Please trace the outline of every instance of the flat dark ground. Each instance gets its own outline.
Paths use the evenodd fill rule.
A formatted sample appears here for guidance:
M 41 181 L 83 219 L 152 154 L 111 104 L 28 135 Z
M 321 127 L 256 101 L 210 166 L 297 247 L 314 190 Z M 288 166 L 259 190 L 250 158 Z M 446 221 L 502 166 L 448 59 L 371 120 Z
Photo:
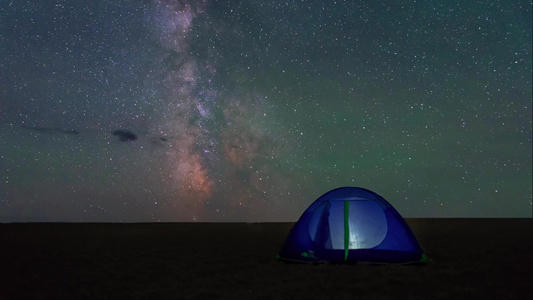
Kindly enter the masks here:
M 226 223 L 104 224 L 54 223 L 0 224 L 0 299 L 334 299 L 529 299 L 533 285 L 533 219 L 406 219 L 433 263 L 424 265 L 314 265 L 288 264 L 276 261 L 275 257 L 293 223 Z

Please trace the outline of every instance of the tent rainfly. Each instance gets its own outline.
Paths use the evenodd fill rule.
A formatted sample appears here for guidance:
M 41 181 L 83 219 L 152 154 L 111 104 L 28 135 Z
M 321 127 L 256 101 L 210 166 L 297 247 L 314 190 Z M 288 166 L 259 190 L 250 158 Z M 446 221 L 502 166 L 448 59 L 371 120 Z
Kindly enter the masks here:
M 314 263 L 325 262 L 360 262 L 384 264 L 398 264 L 424 262 L 428 260 L 412 231 L 396 209 L 383 198 L 370 190 L 354 187 L 342 187 L 330 191 L 320 197 L 308 207 L 293 227 L 279 253 L 277 258 L 286 261 Z

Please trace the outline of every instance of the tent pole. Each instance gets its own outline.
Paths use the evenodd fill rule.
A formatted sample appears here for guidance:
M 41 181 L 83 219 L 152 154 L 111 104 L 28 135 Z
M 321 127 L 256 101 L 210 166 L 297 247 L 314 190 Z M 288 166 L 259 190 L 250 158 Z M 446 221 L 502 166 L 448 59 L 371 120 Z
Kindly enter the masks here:
M 344 250 L 345 254 L 344 257 L 344 261 L 346 261 L 348 257 L 349 247 L 350 238 L 349 227 L 349 202 L 351 201 L 345 201 L 344 204 Z

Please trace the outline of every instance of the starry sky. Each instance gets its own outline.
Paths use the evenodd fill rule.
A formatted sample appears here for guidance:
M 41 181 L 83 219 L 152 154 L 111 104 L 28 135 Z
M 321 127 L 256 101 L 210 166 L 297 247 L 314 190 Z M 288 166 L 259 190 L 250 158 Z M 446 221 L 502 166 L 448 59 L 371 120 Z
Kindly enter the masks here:
M 197 1 L 177 0 L 114 1 L 8 0 L 0 3 L 0 222 L 99 222 L 216 221 L 261 222 L 296 221 L 308 205 L 325 192 L 340 186 L 358 186 L 373 190 L 389 201 L 405 217 L 532 217 L 532 85 L 531 5 L 530 1 L 368 1 Z

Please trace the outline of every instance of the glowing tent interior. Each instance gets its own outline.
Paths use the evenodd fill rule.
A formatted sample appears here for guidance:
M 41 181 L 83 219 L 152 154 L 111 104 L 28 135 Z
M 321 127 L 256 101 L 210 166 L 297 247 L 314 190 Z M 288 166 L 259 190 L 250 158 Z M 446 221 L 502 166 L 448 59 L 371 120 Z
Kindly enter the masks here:
M 424 262 L 428 259 L 410 228 L 400 214 L 383 198 L 370 190 L 354 187 L 342 187 L 330 191 L 320 197 L 308 207 L 293 227 L 279 253 L 277 258 L 281 260 L 299 262 L 361 262 L 390 264 Z

